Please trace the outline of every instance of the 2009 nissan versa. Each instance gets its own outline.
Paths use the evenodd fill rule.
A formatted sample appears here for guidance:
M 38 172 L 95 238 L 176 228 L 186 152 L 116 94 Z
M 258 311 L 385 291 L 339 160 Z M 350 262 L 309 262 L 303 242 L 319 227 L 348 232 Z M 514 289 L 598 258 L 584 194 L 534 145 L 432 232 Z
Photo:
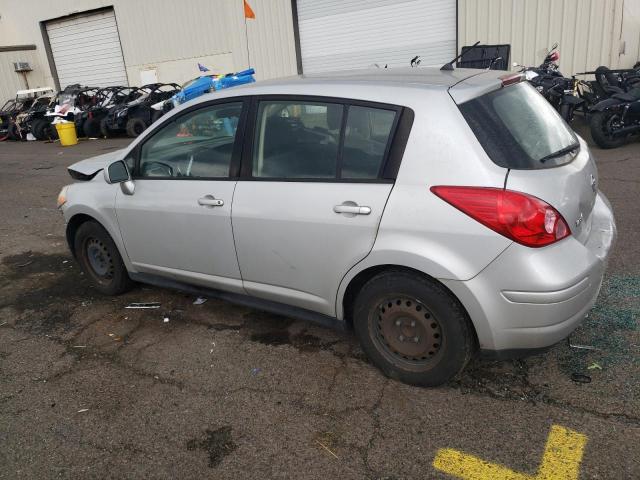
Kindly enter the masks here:
M 570 129 L 543 97 L 517 76 L 477 70 L 417 68 L 344 73 L 265 82 L 209 94 L 174 110 L 125 149 L 76 163 L 68 171 L 77 182 L 62 189 L 58 202 L 64 214 L 69 248 L 102 293 L 114 295 L 124 292 L 135 281 L 213 295 L 263 309 L 335 326 L 352 325 L 366 354 L 386 375 L 412 384 L 430 386 L 441 384 L 460 372 L 475 352 L 500 358 L 536 351 L 560 341 L 577 327 L 596 300 L 616 231 L 611 206 L 598 188 L 597 170 L 587 144 Z

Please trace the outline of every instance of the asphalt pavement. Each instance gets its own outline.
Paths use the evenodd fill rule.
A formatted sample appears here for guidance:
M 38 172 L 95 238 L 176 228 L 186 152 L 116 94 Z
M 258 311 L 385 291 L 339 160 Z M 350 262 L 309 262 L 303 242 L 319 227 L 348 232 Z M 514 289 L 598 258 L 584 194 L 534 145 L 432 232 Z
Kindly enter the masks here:
M 105 297 L 96 292 L 66 249 L 63 218 L 54 205 L 59 189 L 71 181 L 65 167 L 78 160 L 126 146 L 128 139 L 84 140 L 72 148 L 44 142 L 0 142 L 0 479 L 93 478 L 297 478 L 384 479 L 472 478 L 640 479 L 640 345 L 640 142 L 608 152 L 592 147 L 599 169 L 601 188 L 613 204 L 620 234 L 598 302 L 571 339 L 576 348 L 564 341 L 543 355 L 507 362 L 474 361 L 461 377 L 442 387 L 430 389 L 412 387 L 387 379 L 367 361 L 352 335 L 214 300 L 195 306 L 193 296 L 143 285 L 120 297 Z M 161 302 L 160 310 L 125 310 L 130 302 Z

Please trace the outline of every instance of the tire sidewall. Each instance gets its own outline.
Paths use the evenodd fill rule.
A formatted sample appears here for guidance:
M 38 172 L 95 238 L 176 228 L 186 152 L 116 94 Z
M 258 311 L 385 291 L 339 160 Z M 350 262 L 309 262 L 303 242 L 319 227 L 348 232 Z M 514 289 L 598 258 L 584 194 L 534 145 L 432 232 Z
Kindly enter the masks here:
M 611 138 L 604 132 L 603 126 L 608 116 L 609 112 L 595 112 L 590 119 L 590 129 L 592 137 L 595 142 L 600 148 L 607 149 L 616 148 L 624 145 L 627 141 L 625 137 L 623 136 Z
M 126 128 L 128 136 L 135 138 L 139 136 L 147 127 L 146 123 L 142 119 L 138 118 L 133 118 L 128 120 Z
M 469 361 L 474 349 L 470 323 L 464 310 L 456 299 L 441 285 L 414 275 L 401 273 L 384 274 L 373 278 L 361 290 L 356 300 L 353 313 L 354 327 L 363 349 L 375 365 L 379 367 L 387 376 L 410 384 L 422 386 L 435 386 L 444 383 L 459 373 Z M 372 309 L 377 309 L 377 305 L 389 296 L 404 296 L 414 298 L 426 306 L 437 320 L 442 333 L 441 348 L 433 360 L 426 362 L 424 367 L 413 367 L 409 371 L 399 358 L 395 361 L 390 360 L 389 355 L 381 352 L 379 344 L 374 338 L 375 334 L 371 320 Z
M 117 247 L 108 232 L 100 225 L 97 222 L 89 221 L 82 224 L 78 229 L 75 235 L 74 242 L 74 247 L 75 255 L 83 270 L 92 281 L 98 290 L 103 293 L 109 295 L 114 295 L 126 291 L 129 287 L 131 282 L 128 275 L 126 268 Z M 88 242 L 92 237 L 102 242 L 107 249 L 112 260 L 113 268 L 113 275 L 111 279 L 107 280 L 96 274 L 88 260 L 86 247 Z

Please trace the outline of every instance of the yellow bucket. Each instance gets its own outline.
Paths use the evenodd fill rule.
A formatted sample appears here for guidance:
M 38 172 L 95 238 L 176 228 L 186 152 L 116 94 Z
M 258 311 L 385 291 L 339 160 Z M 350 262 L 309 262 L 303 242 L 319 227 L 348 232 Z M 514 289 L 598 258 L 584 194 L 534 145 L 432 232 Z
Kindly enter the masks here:
M 58 123 L 54 125 L 56 129 L 62 146 L 70 146 L 78 144 L 78 139 L 76 133 L 75 124 L 73 121 L 68 123 Z

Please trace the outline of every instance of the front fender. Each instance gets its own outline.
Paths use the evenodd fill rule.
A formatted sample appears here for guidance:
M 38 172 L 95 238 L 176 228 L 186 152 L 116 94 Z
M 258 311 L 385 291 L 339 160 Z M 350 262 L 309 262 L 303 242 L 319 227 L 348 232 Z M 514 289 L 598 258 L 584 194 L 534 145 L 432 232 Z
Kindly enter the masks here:
M 118 249 L 128 271 L 136 272 L 128 256 L 120 231 L 115 211 L 115 199 L 119 184 L 109 185 L 101 179 L 92 181 L 72 184 L 67 191 L 67 202 L 62 208 L 67 230 L 73 218 L 82 215 L 89 216 L 102 225 L 112 238 Z

